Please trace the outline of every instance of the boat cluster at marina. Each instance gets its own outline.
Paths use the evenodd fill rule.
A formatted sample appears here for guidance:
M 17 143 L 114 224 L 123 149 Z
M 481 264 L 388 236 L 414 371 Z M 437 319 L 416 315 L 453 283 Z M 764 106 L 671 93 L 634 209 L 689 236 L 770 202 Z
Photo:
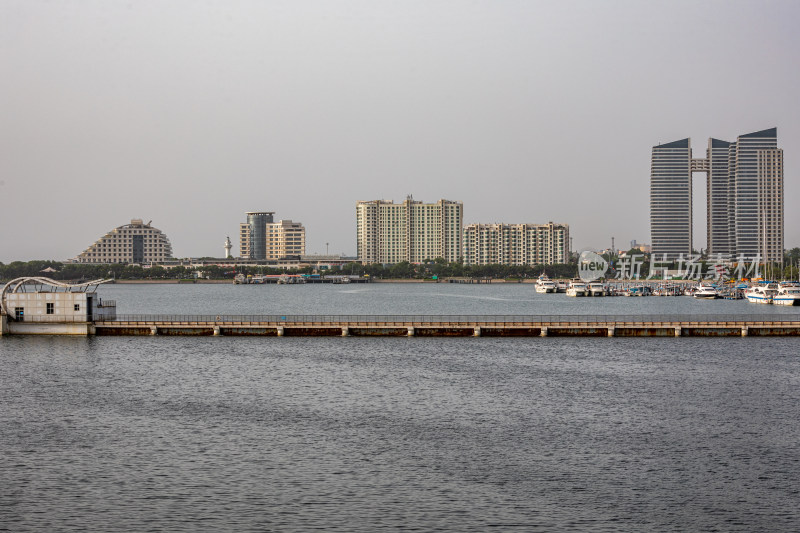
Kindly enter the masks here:
M 322 276 L 314 274 L 310 275 L 296 274 L 288 274 L 284 273 L 279 275 L 250 275 L 238 274 L 234 277 L 233 284 L 295 284 L 318 283 L 344 284 L 355 283 L 365 283 L 370 281 L 369 277 L 342 275 L 330 275 Z
M 755 285 L 747 289 L 744 294 L 748 301 L 754 303 L 790 306 L 800 305 L 800 283 L 794 282 L 772 282 Z
M 567 280 L 552 280 L 543 274 L 537 280 L 535 287 L 536 293 L 564 293 L 569 297 L 625 296 L 629 297 L 640 296 L 689 296 L 699 299 L 721 299 L 736 300 L 745 299 L 753 303 L 793 306 L 800 305 L 800 283 L 791 281 L 738 283 L 724 282 L 712 283 L 709 279 L 700 282 L 682 281 L 677 282 L 618 280 L 587 282 L 579 279 Z

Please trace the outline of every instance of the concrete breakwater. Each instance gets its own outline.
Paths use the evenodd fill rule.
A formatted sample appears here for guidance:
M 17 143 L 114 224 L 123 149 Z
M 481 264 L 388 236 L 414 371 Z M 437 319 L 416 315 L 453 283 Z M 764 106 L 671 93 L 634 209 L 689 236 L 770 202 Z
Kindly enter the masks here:
M 94 322 L 89 334 L 104 335 L 175 335 L 198 336 L 365 336 L 462 337 L 546 337 L 569 336 L 619 337 L 770 336 L 800 336 L 800 316 L 728 315 L 672 316 L 667 315 L 641 316 L 445 316 L 330 316 L 260 316 L 122 315 L 112 320 Z
M 2 335 L 75 335 L 122 336 L 157 335 L 180 336 L 264 336 L 268 337 L 317 336 L 348 336 L 361 337 L 384 336 L 435 337 L 551 337 L 574 336 L 611 337 L 707 337 L 730 336 L 800 336 L 800 316 L 738 315 L 701 315 L 565 316 L 424 316 L 282 315 L 271 316 L 139 315 L 122 315 L 89 321 L 53 317 L 49 320 L 18 320 L 3 315 Z

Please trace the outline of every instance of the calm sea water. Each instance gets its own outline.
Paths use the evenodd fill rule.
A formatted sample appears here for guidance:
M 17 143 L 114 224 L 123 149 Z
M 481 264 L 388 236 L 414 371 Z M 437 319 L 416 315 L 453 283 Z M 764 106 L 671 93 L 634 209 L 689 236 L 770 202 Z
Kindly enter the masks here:
M 799 314 L 800 307 L 792 307 L 752 304 L 744 300 L 700 300 L 689 297 L 631 297 L 575 298 L 560 294 L 536 294 L 533 285 L 516 283 L 483 285 L 466 285 L 439 283 L 374 283 L 341 285 L 322 284 L 288 285 L 235 285 L 231 284 L 185 285 L 141 285 L 121 284 L 100 286 L 100 297 L 117 300 L 118 313 L 125 314 L 411 314 L 481 314 L 486 315 L 601 314 Z
M 330 531 L 438 530 L 449 531 L 800 531 L 800 340 L 789 338 L 523 338 L 359 338 L 3 337 L 0 342 L 0 527 L 15 531 L 217 531 L 221 530 Z M 121 312 L 206 313 L 327 313 L 332 312 L 530 314 L 559 300 L 532 294 L 531 286 L 235 286 L 103 287 L 103 297 L 117 299 Z M 665 312 L 661 306 L 703 305 L 724 306 L 749 312 L 784 312 L 742 302 L 698 302 L 682 298 L 613 298 L 582 301 L 575 311 L 593 306 L 641 306 L 648 313 Z

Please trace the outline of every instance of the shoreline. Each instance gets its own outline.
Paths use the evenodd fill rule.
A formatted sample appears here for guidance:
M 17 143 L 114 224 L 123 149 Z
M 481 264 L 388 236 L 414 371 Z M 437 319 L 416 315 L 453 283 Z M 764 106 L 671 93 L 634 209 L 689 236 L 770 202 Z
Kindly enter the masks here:
M 200 284 L 233 284 L 233 280 L 211 280 L 201 279 L 188 281 L 184 281 L 176 279 L 143 279 L 141 280 L 114 280 L 111 284 L 183 284 L 187 285 Z
M 233 280 L 207 279 L 200 279 L 188 281 L 173 279 L 135 279 L 127 280 L 119 279 L 113 281 L 112 284 L 184 284 L 188 285 L 197 284 L 233 284 Z M 447 284 L 451 283 L 446 279 L 441 280 L 421 279 L 380 279 L 372 278 L 369 283 L 425 284 L 436 284 L 438 283 Z M 607 280 L 606 283 L 631 283 L 654 284 L 662 283 L 685 284 L 698 283 L 698 280 L 648 280 L 644 279 L 640 280 L 624 279 L 626 280 Z M 535 284 L 537 279 L 528 278 L 515 280 L 499 279 L 491 278 L 489 284 L 481 278 L 481 283 L 476 282 L 471 283 L 467 282 L 461 284 L 472 284 L 476 285 L 495 284 Z M 569 282 L 569 279 L 553 278 L 554 281 L 564 281 Z
M 233 284 L 233 280 L 213 280 L 201 279 L 189 281 L 185 281 L 174 279 L 141 279 L 137 280 L 114 280 L 111 284 L 183 284 L 187 285 L 198 284 Z M 414 279 L 371 279 L 368 283 L 391 283 L 414 284 L 432 284 L 441 283 L 448 284 L 448 280 Z M 514 280 L 496 279 L 491 279 L 491 283 L 536 283 L 535 279 Z

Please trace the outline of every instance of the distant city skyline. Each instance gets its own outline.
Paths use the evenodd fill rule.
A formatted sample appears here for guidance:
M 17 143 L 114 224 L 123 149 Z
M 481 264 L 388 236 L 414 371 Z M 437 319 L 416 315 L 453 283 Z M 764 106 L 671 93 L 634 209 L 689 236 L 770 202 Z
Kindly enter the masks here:
M 611 241 L 650 243 L 649 200 L 651 147 L 684 137 L 734 139 L 742 133 L 777 125 L 785 158 L 784 193 L 789 202 L 799 196 L 800 72 L 793 67 L 800 41 L 793 23 L 800 18 L 800 3 L 791 1 L 671 2 L 670 7 L 631 0 L 558 2 L 511 0 L 493 3 L 443 1 L 231 2 L 221 4 L 209 1 L 68 3 L 10 0 L 0 3 L 0 120 L 0 260 L 70 259 L 103 232 L 131 219 L 151 220 L 171 239 L 174 257 L 221 256 L 224 238 L 237 232 L 244 211 L 268 207 L 303 223 L 307 233 L 306 253 L 357 254 L 354 202 L 362 198 L 451 198 L 464 203 L 463 224 L 569 222 L 574 249 L 611 247 Z M 785 210 L 785 247 L 800 246 L 800 212 Z M 693 219 L 706 220 L 705 184 L 695 179 Z M 694 248 L 707 248 L 706 227 L 694 224 Z

